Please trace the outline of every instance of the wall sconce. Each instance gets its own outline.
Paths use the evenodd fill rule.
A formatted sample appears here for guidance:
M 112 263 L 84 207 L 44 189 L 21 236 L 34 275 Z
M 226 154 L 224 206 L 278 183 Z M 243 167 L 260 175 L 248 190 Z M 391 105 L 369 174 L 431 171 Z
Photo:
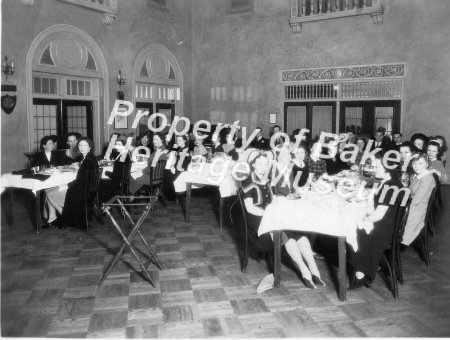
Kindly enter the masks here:
M 276 124 L 277 120 L 277 113 L 269 113 L 269 124 Z
M 117 99 L 122 100 L 124 100 L 124 93 L 121 89 L 121 86 L 125 84 L 126 80 L 126 78 L 124 74 L 122 74 L 121 70 L 119 70 L 117 76 L 117 82 L 119 85 L 119 90 L 117 93 Z
M 8 79 L 8 75 L 10 75 L 14 74 L 15 70 L 15 65 L 13 61 L 8 62 L 8 58 L 6 55 L 2 64 L 2 71 L 5 75 L 6 76 L 6 80 Z

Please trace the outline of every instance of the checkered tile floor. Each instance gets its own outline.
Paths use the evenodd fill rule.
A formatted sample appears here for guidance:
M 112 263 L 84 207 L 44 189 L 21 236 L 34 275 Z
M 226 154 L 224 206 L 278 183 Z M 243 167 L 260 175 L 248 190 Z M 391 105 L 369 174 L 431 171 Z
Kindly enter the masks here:
M 233 225 L 228 218 L 223 231 L 218 227 L 216 205 L 217 197 L 209 192 L 196 191 L 193 196 L 192 225 L 186 227 L 181 207 L 170 201 L 166 209 L 160 207 L 151 214 L 140 230 L 158 255 L 165 269 L 160 272 L 153 263 L 149 267 L 151 276 L 157 284 L 155 288 L 144 280 L 138 271 L 139 266 L 130 253 L 115 267 L 102 286 L 98 287 L 98 282 L 106 266 L 111 261 L 121 244 L 121 240 L 106 217 L 103 225 L 96 222 L 88 233 L 70 229 L 49 229 L 37 234 L 32 232 L 28 211 L 19 202 L 16 208 L 16 227 L 10 228 L 2 218 L 1 265 L 1 336 L 28 337 L 201 338 L 206 337 L 269 337 L 450 336 L 450 285 L 447 279 L 450 273 L 449 230 L 444 228 L 449 219 L 447 211 L 435 239 L 430 240 L 433 251 L 432 265 L 428 270 L 411 249 L 403 253 L 405 285 L 400 286 L 400 299 L 394 300 L 380 274 L 372 287 L 349 293 L 346 303 L 338 300 L 333 280 L 335 268 L 326 261 L 317 262 L 323 277 L 328 284 L 327 288 L 312 290 L 306 288 L 296 274 L 289 267 L 282 266 L 282 286 L 257 295 L 256 290 L 257 282 L 269 272 L 265 260 L 259 263 L 251 258 L 246 273 L 240 272 L 241 224 L 235 216 Z M 144 247 L 136 238 L 135 243 L 144 254 Z

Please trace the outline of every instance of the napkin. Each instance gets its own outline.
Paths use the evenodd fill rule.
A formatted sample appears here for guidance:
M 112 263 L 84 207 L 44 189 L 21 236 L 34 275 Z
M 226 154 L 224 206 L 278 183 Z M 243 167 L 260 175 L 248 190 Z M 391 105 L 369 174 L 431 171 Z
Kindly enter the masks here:
M 40 181 L 44 181 L 51 177 L 50 175 L 38 174 L 27 174 L 22 176 L 23 179 L 35 179 Z

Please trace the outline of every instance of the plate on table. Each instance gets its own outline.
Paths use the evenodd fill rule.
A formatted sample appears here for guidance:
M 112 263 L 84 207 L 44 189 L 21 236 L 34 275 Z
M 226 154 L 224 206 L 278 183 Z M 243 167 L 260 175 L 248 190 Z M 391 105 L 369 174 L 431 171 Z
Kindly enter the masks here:
M 289 193 L 287 196 L 288 199 L 293 200 L 297 200 L 302 198 L 300 197 L 302 197 L 300 193 L 296 194 L 298 193 L 291 194 L 293 193 Z

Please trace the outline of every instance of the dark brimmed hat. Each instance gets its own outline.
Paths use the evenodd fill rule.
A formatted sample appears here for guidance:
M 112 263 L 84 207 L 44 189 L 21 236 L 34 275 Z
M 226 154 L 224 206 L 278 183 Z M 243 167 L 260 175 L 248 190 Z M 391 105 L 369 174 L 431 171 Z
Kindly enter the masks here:
M 428 141 L 428 137 L 425 135 L 421 133 L 416 133 L 412 135 L 411 139 L 412 143 L 415 139 L 422 139 L 426 144 Z

